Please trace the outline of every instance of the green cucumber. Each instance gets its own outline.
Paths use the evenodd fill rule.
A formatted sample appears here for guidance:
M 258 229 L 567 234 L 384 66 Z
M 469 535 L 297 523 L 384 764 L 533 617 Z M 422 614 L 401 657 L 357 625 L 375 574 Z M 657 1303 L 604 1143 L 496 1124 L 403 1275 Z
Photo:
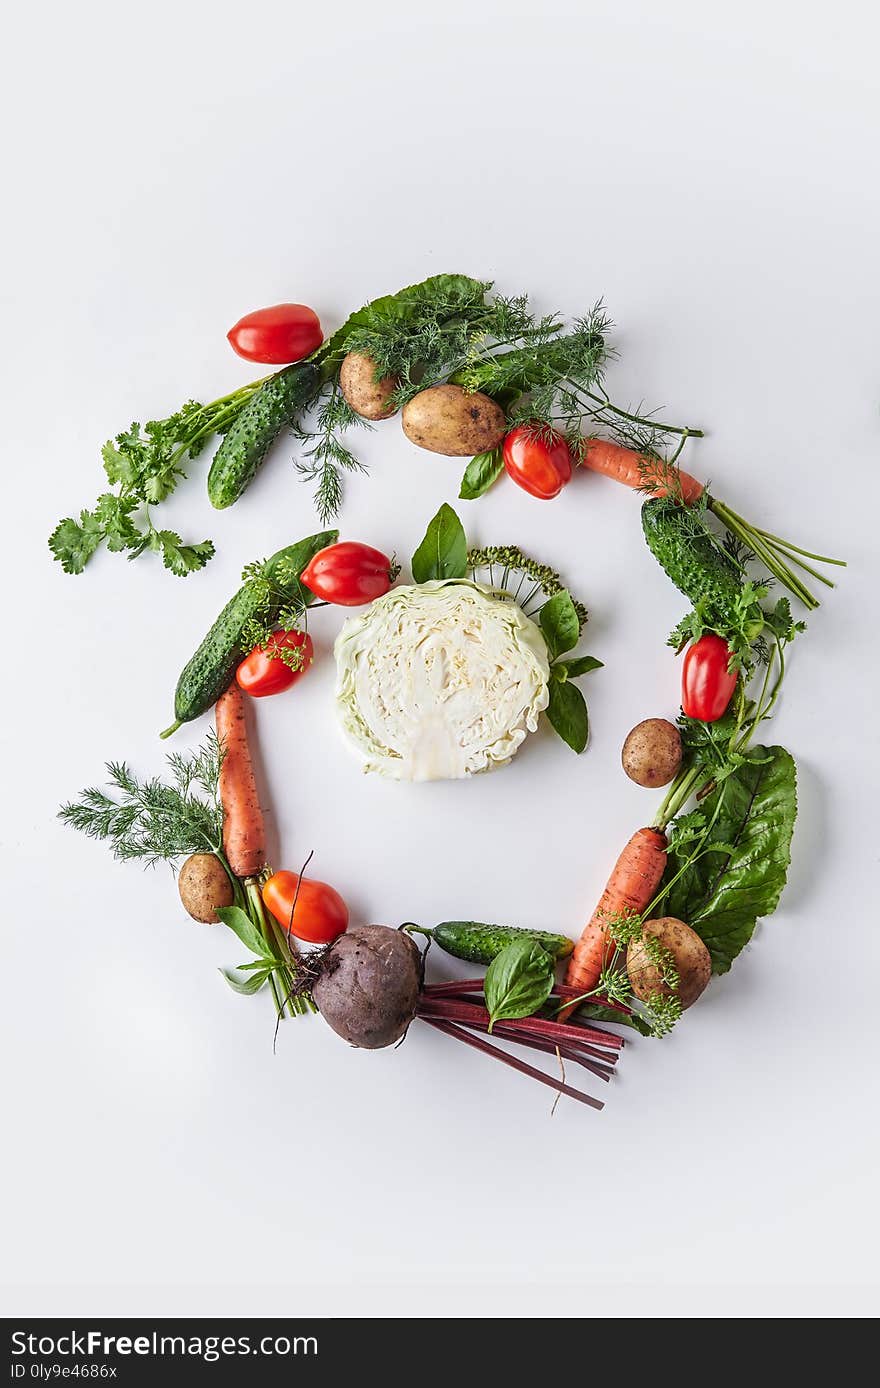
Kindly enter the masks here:
M 685 507 L 662 499 L 648 499 L 642 506 L 643 531 L 649 548 L 674 584 L 696 607 L 699 602 L 708 603 L 714 614 L 721 615 L 734 610 L 741 593 L 743 578 L 741 570 L 714 540 L 701 521 Z
M 338 540 L 338 530 L 329 530 L 311 536 L 277 552 L 262 567 L 262 577 L 272 584 L 268 595 L 266 584 L 259 579 L 247 580 L 224 608 L 181 673 L 175 692 L 175 722 L 160 735 L 167 738 L 184 723 L 194 719 L 211 708 L 229 685 L 240 662 L 248 652 L 242 636 L 248 624 L 255 619 L 270 626 L 283 607 L 293 603 L 311 604 L 315 596 L 299 582 L 299 576 L 315 554 Z
M 267 380 L 245 405 L 223 439 L 212 461 L 207 484 L 209 498 L 214 508 L 223 509 L 237 501 L 252 480 L 273 442 L 284 427 L 292 422 L 314 398 L 322 382 L 322 373 L 316 364 L 306 361 L 283 369 Z
M 439 924 L 429 933 L 434 942 L 447 953 L 464 960 L 488 966 L 505 947 L 519 939 L 532 939 L 544 947 L 556 959 L 566 958 L 574 948 L 573 941 L 563 935 L 546 932 L 527 930 L 510 926 L 487 924 L 471 921 L 447 921 Z

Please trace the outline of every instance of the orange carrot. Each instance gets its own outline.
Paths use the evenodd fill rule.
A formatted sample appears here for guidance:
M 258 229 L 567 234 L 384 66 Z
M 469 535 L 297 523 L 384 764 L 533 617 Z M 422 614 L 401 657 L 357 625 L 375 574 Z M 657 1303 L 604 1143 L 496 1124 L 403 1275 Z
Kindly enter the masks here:
M 585 994 L 595 988 L 609 954 L 611 943 L 607 929 L 608 920 L 622 913 L 641 914 L 648 906 L 658 890 L 666 864 L 666 835 L 656 828 L 641 828 L 632 836 L 617 861 L 595 911 L 569 958 L 565 983 Z
M 232 872 L 243 878 L 252 877 L 266 865 L 266 852 L 263 816 L 260 808 L 246 731 L 243 695 L 234 680 L 217 702 L 215 712 L 217 737 L 224 751 L 219 780 L 219 793 L 224 816 L 223 827 L 223 848 Z
M 677 496 L 680 491 L 683 502 L 690 504 L 697 500 L 704 492 L 704 485 L 688 473 L 662 461 L 602 439 L 585 439 L 581 457 L 582 466 L 609 477 L 635 489 L 641 489 L 652 497 L 667 496 L 671 487 L 664 482 L 664 476 L 675 479 L 672 489 Z M 657 485 L 652 488 L 650 483 L 656 480 Z

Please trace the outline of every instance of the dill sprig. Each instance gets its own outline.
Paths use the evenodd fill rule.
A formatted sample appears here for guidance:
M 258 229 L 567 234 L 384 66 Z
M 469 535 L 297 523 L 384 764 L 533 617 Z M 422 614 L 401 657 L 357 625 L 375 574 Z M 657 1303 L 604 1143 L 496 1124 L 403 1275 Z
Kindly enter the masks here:
M 490 300 L 451 305 L 442 300 L 425 303 L 417 317 L 401 326 L 355 330 L 348 342 L 349 349 L 369 355 L 376 362 L 379 375 L 394 375 L 400 383 L 392 398 L 393 403 L 401 407 L 418 392 L 462 373 L 466 375 L 488 360 L 502 347 L 518 342 L 531 344 L 536 350 L 561 331 L 562 321 L 556 313 L 537 317 L 528 307 L 528 295 L 496 296 Z M 482 387 L 466 385 L 469 390 Z
M 608 916 L 605 925 L 610 941 L 596 986 L 576 1002 L 593 1002 L 601 1006 L 604 1000 L 623 1005 L 633 1013 L 640 1029 L 658 1038 L 667 1034 L 680 1018 L 683 1009 L 677 995 L 680 980 L 673 955 L 657 938 L 646 931 L 643 916 L 627 911 Z M 645 966 L 656 969 L 661 986 L 644 998 L 636 996 L 626 964 L 627 947 L 636 942 L 646 961 Z
M 328 523 L 340 509 L 343 493 L 342 472 L 366 472 L 366 468 L 346 444 L 342 437 L 349 428 L 356 427 L 371 429 L 370 423 L 354 411 L 341 394 L 338 383 L 334 381 L 317 410 L 314 430 L 304 430 L 295 426 L 293 433 L 306 446 L 302 457 L 296 464 L 297 471 L 305 478 L 315 482 L 315 506 L 322 524 Z
M 191 753 L 171 753 L 166 758 L 172 776 L 166 782 L 156 778 L 140 781 L 125 762 L 107 762 L 109 788 L 119 794 L 115 797 L 96 787 L 85 788 L 77 800 L 61 806 L 59 819 L 92 838 L 108 841 L 115 858 L 122 860 L 140 859 L 147 867 L 204 851 L 222 856 L 223 815 L 219 797 L 219 774 L 224 752 L 212 731 L 202 747 Z
M 550 566 L 537 561 L 515 545 L 494 545 L 469 549 L 467 556 L 468 570 L 473 574 L 486 569 L 490 586 L 507 590 L 525 611 L 537 596 L 541 599 L 538 608 L 533 608 L 529 614 L 534 616 L 546 600 L 563 590 L 568 591 L 559 573 Z M 571 595 L 581 631 L 589 618 L 584 604 Z M 517 579 L 515 588 L 510 585 Z M 523 596 L 523 588 L 528 589 Z
M 284 560 L 271 571 L 264 560 L 248 563 L 242 571 L 242 581 L 252 586 L 258 605 L 255 615 L 244 624 L 240 638 L 241 647 L 251 651 L 261 649 L 296 672 L 302 668 L 306 653 L 304 648 L 279 645 L 275 633 L 308 629 L 308 608 L 327 604 L 313 602 L 309 604 L 303 595 L 298 573 Z M 269 612 L 274 612 L 272 621 L 266 619 Z

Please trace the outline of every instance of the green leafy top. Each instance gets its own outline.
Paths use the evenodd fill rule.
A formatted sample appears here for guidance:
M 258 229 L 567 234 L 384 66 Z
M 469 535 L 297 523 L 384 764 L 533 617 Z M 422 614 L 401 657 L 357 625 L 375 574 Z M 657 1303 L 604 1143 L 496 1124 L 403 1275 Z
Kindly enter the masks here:
M 314 352 L 312 359 L 322 366 L 328 378 L 338 370 L 345 355 L 352 350 L 366 350 L 355 346 L 357 335 L 374 335 L 384 342 L 409 335 L 421 324 L 432 322 L 439 324 L 458 317 L 469 319 L 484 310 L 486 296 L 492 283 L 457 274 L 439 274 L 394 293 L 375 299 L 350 315 L 343 325 Z
M 181 578 L 203 567 L 215 552 L 211 540 L 185 545 L 177 532 L 154 527 L 150 509 L 167 499 L 186 475 L 185 462 L 200 455 L 212 435 L 225 433 L 262 382 L 256 381 L 206 406 L 190 400 L 167 419 L 150 421 L 143 427 L 137 422 L 103 446 L 102 455 L 105 474 L 112 490 L 102 493 L 91 510 L 81 510 L 78 520 L 68 516 L 57 525 L 49 540 L 50 549 L 67 573 L 81 573 L 103 542 L 110 552 L 126 552 L 131 560 L 147 550 L 160 554 L 166 568 Z
M 124 761 L 106 764 L 111 789 L 119 792 L 118 799 L 95 787 L 85 789 L 77 800 L 64 805 L 58 814 L 62 821 L 93 838 L 107 840 L 115 857 L 121 860 L 140 859 L 148 866 L 198 852 L 222 855 L 223 814 L 219 797 L 219 773 L 223 755 L 215 734 L 211 732 L 204 746 L 191 753 L 170 753 L 166 758 L 172 776 L 165 782 L 156 777 L 141 782 Z
M 748 757 L 719 781 L 701 803 L 700 809 L 677 819 L 671 829 L 661 905 L 662 912 L 686 921 L 700 934 L 711 953 L 714 973 L 724 972 L 751 937 L 758 920 L 776 909 L 786 879 L 797 807 L 795 763 L 784 748 L 756 746 Z

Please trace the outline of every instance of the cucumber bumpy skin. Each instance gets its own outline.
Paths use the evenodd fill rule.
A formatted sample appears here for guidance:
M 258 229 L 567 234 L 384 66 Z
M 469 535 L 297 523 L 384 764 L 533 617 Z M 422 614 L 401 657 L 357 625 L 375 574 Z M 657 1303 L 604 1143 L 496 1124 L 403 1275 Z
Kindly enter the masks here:
M 266 563 L 263 574 L 278 587 L 267 600 L 264 586 L 253 580 L 246 582 L 226 605 L 180 674 L 175 693 L 175 722 L 159 736 L 170 737 L 184 723 L 192 720 L 212 707 L 231 682 L 237 666 L 248 652 L 241 638 L 247 625 L 253 618 L 270 625 L 282 607 L 298 600 L 308 607 L 315 597 L 299 580 L 299 576 L 315 554 L 338 540 L 338 531 L 334 529 L 316 534 L 277 552 Z M 289 571 L 289 577 L 279 578 L 279 571 Z
M 488 966 L 505 947 L 520 939 L 531 939 L 545 948 L 556 959 L 566 958 L 574 948 L 573 941 L 562 935 L 507 926 L 487 924 L 470 921 L 447 921 L 439 924 L 429 933 L 434 942 L 447 953 L 467 961 Z
M 214 508 L 223 509 L 237 501 L 252 480 L 277 436 L 314 398 L 322 382 L 322 374 L 318 366 L 310 362 L 301 362 L 286 368 L 270 378 L 248 401 L 221 442 L 210 467 L 207 484 L 209 498 Z
M 642 527 L 649 549 L 677 588 L 696 606 L 700 600 L 708 601 L 715 612 L 724 613 L 734 608 L 740 596 L 743 579 L 741 571 L 718 547 L 687 508 L 661 499 L 648 499 L 642 506 Z

